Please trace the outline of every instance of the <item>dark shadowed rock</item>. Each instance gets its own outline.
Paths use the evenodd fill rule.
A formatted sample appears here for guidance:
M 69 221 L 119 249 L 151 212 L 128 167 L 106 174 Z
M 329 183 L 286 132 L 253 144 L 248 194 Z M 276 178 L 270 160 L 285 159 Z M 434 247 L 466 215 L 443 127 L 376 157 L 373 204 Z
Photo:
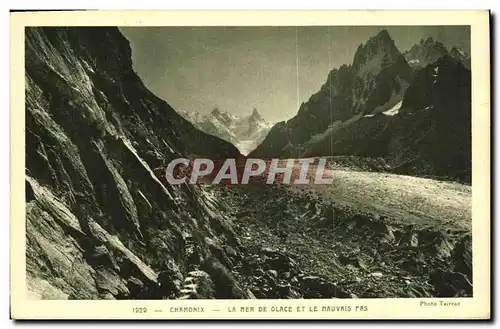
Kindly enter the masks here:
M 276 156 L 290 157 L 309 154 L 310 145 L 327 138 L 336 129 L 335 124 L 340 121 L 346 121 L 354 116 L 387 110 L 397 102 L 396 98 L 401 99 L 405 89 L 410 81 L 412 73 L 404 57 L 397 48 L 386 30 L 382 31 L 357 48 L 352 65 L 344 65 L 330 72 L 325 83 L 316 94 L 312 95 L 306 103 L 302 103 L 296 116 L 286 122 L 281 122 L 274 126 L 264 140 L 249 156 L 271 157 Z M 392 95 L 398 95 L 395 99 Z
M 456 272 L 449 271 L 445 271 L 438 269 L 431 273 L 431 282 L 436 290 L 437 296 L 442 297 L 453 297 L 472 296 L 472 284 L 464 274 Z
M 210 237 L 214 234 L 236 244 L 237 238 L 217 211 L 209 208 L 206 193 L 198 186 L 171 186 L 157 169 L 175 157 L 196 155 L 222 159 L 241 156 L 234 146 L 215 137 L 202 133 L 176 113 L 167 103 L 150 92 L 133 70 L 129 43 L 116 28 L 26 28 L 26 119 L 27 273 L 32 293 L 45 298 L 41 292 L 49 285 L 53 295 L 76 299 L 115 298 L 169 298 L 176 295 L 182 272 L 195 261 L 185 256 L 185 244 L 181 235 L 186 231 Z M 199 239 L 194 242 L 194 249 L 205 258 L 214 251 Z M 176 263 L 175 270 L 169 267 L 169 262 Z

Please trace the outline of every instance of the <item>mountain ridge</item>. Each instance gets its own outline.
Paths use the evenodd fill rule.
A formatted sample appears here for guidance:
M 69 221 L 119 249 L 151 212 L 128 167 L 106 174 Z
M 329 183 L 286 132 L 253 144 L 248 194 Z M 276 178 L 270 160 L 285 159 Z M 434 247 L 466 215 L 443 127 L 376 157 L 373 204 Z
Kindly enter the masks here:
M 147 90 L 132 68 L 129 44 L 117 28 L 54 28 L 26 28 L 26 272 L 29 297 L 37 299 L 166 299 L 199 296 L 206 298 L 253 298 L 252 293 L 242 289 L 227 269 L 229 265 L 225 247 L 239 249 L 240 243 L 227 218 L 214 207 L 211 195 L 202 186 L 171 186 L 164 178 L 163 165 L 171 159 L 195 154 L 213 159 L 242 156 L 234 146 L 220 139 L 203 133 L 176 113 L 168 104 Z M 188 292 L 183 288 L 183 282 L 189 279 L 198 286 L 198 291 Z
M 417 66 L 411 69 L 403 55 L 398 51 L 388 33 L 383 31 L 358 47 L 351 66 L 344 65 L 329 72 L 327 82 L 307 102 L 301 105 L 295 117 L 272 127 L 266 138 L 249 156 L 256 157 L 281 157 L 342 156 L 383 157 L 391 163 L 394 171 L 409 174 L 446 176 L 470 182 L 470 95 L 470 72 L 464 64 L 467 55 L 454 47 L 455 56 L 450 55 L 443 45 L 429 38 L 412 47 L 414 54 L 420 49 L 446 50 L 445 54 L 423 67 Z M 426 136 L 428 131 L 437 132 L 424 126 L 424 122 L 431 126 L 435 124 L 451 135 L 436 142 L 441 151 L 437 152 L 431 147 L 415 145 L 397 125 L 403 126 L 413 134 L 413 138 L 427 144 L 432 142 Z M 417 115 L 414 122 L 408 118 L 409 108 L 424 113 L 427 106 L 434 106 L 440 115 Z M 445 68 L 447 88 L 438 83 L 440 74 L 429 72 L 440 67 Z M 365 76 L 352 91 L 360 71 Z M 458 123 L 449 125 L 444 124 L 443 116 Z M 444 164 L 446 155 L 455 160 L 449 165 Z M 419 158 L 411 159 L 410 152 L 421 154 Z M 450 108 L 460 109 L 455 117 Z M 428 100 L 430 104 L 422 105 L 419 101 Z M 440 96 L 434 90 L 443 90 Z M 412 102 L 412 95 L 417 95 Z M 459 86 L 453 77 L 458 79 Z
M 459 297 L 472 296 L 472 241 L 470 231 L 470 186 L 405 176 L 366 172 L 364 160 L 354 170 L 350 158 L 343 164 L 328 163 L 338 172 L 332 185 L 311 184 L 291 186 L 260 184 L 241 184 L 237 186 L 192 184 L 171 185 L 165 176 L 165 166 L 171 159 L 194 156 L 222 159 L 243 157 L 231 143 L 202 132 L 147 89 L 132 68 L 130 45 L 116 27 L 27 27 L 25 31 L 25 156 L 26 278 L 28 299 L 60 300 L 149 299 L 203 299 L 402 298 Z M 404 99 L 387 109 L 379 108 L 377 113 L 359 112 L 349 124 L 342 122 L 331 129 L 360 143 L 344 143 L 360 153 L 375 143 L 385 145 L 384 132 L 388 120 L 412 124 L 392 126 L 400 129 L 402 142 L 417 140 L 413 120 L 426 129 L 428 142 L 444 141 L 430 150 L 437 154 L 449 143 L 462 137 L 467 121 L 447 122 L 449 114 L 466 119 L 470 74 L 458 61 L 447 59 L 415 73 L 417 83 L 409 85 Z M 416 143 L 411 150 L 417 154 L 429 154 Z M 447 170 L 445 161 L 428 162 Z M 403 165 L 413 154 L 403 153 Z M 455 159 L 468 158 L 458 151 Z M 440 99 L 440 93 L 455 96 Z M 343 134 L 354 127 L 355 134 Z M 315 109 L 305 108 L 306 116 Z M 216 115 L 228 119 L 219 110 Z
M 466 68 L 470 69 L 470 56 L 464 51 L 455 46 L 453 46 L 450 50 L 442 43 L 433 39 L 431 36 L 426 39 L 421 39 L 419 43 L 412 46 L 412 48 L 404 52 L 404 55 L 408 62 L 412 67 L 419 68 L 435 62 L 440 58 L 446 55 L 450 56 L 460 61 Z
M 313 94 L 307 102 L 301 104 L 296 116 L 272 128 L 265 140 L 250 155 L 270 157 L 279 155 L 279 150 L 286 149 L 281 155 L 295 157 L 302 153 L 300 145 L 308 141 L 315 135 L 323 133 L 335 122 L 347 120 L 357 115 L 365 115 L 384 111 L 390 109 L 401 99 L 413 73 L 403 55 L 397 48 L 386 30 L 383 30 L 376 35 L 372 37 L 358 47 L 351 65 L 343 65 L 330 71 L 326 81 L 317 93 Z M 271 147 L 267 147 L 266 143 L 272 143 Z M 274 141 L 271 141 L 270 136 L 274 136 Z
M 179 111 L 182 116 L 192 123 L 199 129 L 204 132 L 220 138 L 233 144 L 239 149 L 241 153 L 245 155 L 249 153 L 264 139 L 272 125 L 264 120 L 256 108 L 253 109 L 251 114 L 244 116 L 235 116 L 226 111 L 220 111 L 217 107 L 208 114 L 202 116 L 199 112 Z

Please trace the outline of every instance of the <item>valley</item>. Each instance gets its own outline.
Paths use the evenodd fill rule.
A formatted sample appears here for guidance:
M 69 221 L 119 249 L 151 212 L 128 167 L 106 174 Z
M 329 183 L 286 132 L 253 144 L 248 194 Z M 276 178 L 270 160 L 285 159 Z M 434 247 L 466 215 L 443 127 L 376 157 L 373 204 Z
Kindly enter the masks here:
M 385 29 L 358 47 L 352 64 L 332 69 L 320 91 L 299 107 L 296 117 L 272 126 L 263 119 L 255 108 L 249 116 L 237 117 L 216 109 L 199 121 L 187 119 L 146 87 L 133 68 L 130 44 L 117 28 L 90 27 L 86 28 L 36 27 L 26 29 L 26 178 L 26 274 L 29 299 L 205 299 L 372 298 L 459 297 L 472 295 L 470 99 L 470 71 L 450 53 L 423 67 L 412 68 Z M 170 184 L 164 175 L 164 165 L 177 158 L 243 159 L 247 157 L 274 158 L 326 158 L 333 181 L 332 185 L 237 184 Z M 424 50 L 411 52 L 417 56 L 436 46 L 423 42 Z
M 197 112 L 178 111 L 182 116 L 193 124 L 197 128 L 206 133 L 220 138 L 236 146 L 242 155 L 246 156 L 259 145 L 266 136 L 268 132 L 271 128 L 272 124 L 263 119 L 259 112 L 254 108 L 251 114 L 247 116 L 236 116 L 216 108 L 206 115 L 202 115 Z

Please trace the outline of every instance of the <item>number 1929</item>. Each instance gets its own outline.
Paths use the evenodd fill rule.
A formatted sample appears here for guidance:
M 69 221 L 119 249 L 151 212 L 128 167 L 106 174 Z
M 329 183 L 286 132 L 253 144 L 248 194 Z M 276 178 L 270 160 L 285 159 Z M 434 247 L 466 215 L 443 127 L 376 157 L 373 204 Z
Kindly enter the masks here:
M 147 313 L 147 308 L 145 307 L 133 307 L 132 310 L 133 313 Z

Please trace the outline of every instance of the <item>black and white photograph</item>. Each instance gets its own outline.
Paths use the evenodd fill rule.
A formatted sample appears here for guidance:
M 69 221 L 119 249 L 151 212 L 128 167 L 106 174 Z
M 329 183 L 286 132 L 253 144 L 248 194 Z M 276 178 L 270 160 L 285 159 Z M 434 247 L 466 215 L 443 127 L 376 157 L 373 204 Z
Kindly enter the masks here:
M 331 25 L 193 26 L 25 26 L 24 31 L 24 128 L 25 260 L 26 300 L 179 300 L 162 314 L 204 312 L 189 300 L 227 300 L 219 311 L 231 312 L 231 300 L 330 300 L 319 311 L 335 313 L 352 312 L 351 317 L 368 310 L 362 300 L 379 299 L 419 299 L 415 307 L 460 308 L 460 301 L 477 297 L 473 243 L 489 237 L 473 235 L 473 169 L 474 121 L 474 63 L 471 25 L 341 25 Z M 276 306 L 272 312 L 289 312 L 286 306 Z
M 30 295 L 44 299 L 160 299 L 265 298 L 472 297 L 471 208 L 471 106 L 470 31 L 468 26 L 404 26 L 388 27 L 324 26 L 318 27 L 230 27 L 26 28 L 26 150 L 27 272 Z M 188 153 L 211 158 L 325 158 L 334 178 L 331 185 L 206 184 L 169 186 L 162 178 L 162 164 Z

